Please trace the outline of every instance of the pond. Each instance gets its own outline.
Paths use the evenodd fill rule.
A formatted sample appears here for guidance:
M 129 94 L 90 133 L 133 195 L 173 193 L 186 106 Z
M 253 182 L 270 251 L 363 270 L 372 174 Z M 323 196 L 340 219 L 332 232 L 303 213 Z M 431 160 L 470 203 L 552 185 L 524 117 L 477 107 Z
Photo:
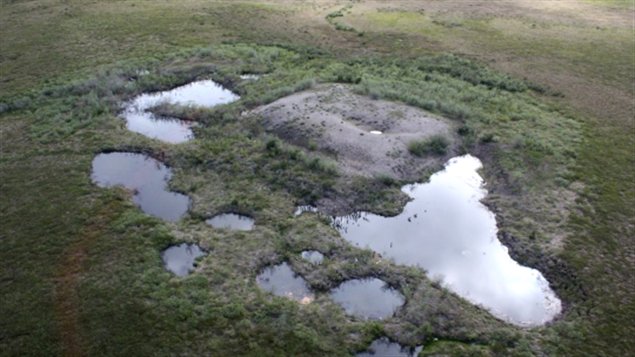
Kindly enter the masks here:
M 98 154 L 93 160 L 91 178 L 94 183 L 101 187 L 110 187 L 120 185 L 132 191 L 134 203 L 140 207 L 143 212 L 167 221 L 177 221 L 186 213 L 190 204 L 189 198 L 185 195 L 167 190 L 167 184 L 171 177 L 171 170 L 160 162 L 143 154 L 120 152 Z
M 194 106 L 211 107 L 232 102 L 240 98 L 238 96 L 211 80 L 201 80 L 166 91 L 142 94 L 136 97 L 125 106 L 123 116 L 126 121 L 129 130 L 170 143 L 181 143 L 193 138 L 192 127 L 193 123 L 173 118 L 159 117 L 147 110 L 152 107 L 164 102 L 188 106 Z
M 226 213 L 224 214 L 220 214 L 206 220 L 207 224 L 215 228 L 221 229 L 225 229 L 243 231 L 249 231 L 253 229 L 254 223 L 254 219 L 250 218 L 250 217 L 233 213 Z
M 418 356 L 424 346 L 418 346 L 414 348 L 410 347 L 405 347 L 395 342 L 391 342 L 387 337 L 383 337 L 373 341 L 367 351 L 356 354 L 357 357 L 414 357 Z
M 315 265 L 318 265 L 322 263 L 324 258 L 324 255 L 318 251 L 313 250 L 310 250 L 306 251 L 302 251 L 301 253 L 301 257 L 311 263 Z
M 178 276 L 186 276 L 194 270 L 194 263 L 197 258 L 206 255 L 197 244 L 192 244 L 182 243 L 182 244 L 170 247 L 163 251 L 161 255 L 165 268 L 171 272 Z
M 286 262 L 277 265 L 265 268 L 262 273 L 257 276 L 256 280 L 261 289 L 272 293 L 277 296 L 280 296 L 295 300 L 303 304 L 307 304 L 313 301 L 314 297 L 303 278 L 296 274 Z
M 405 298 L 397 291 L 391 288 L 382 280 L 375 278 L 368 278 L 364 279 L 356 279 L 345 281 L 336 288 L 331 291 L 331 298 L 337 303 L 344 308 L 347 314 L 358 317 L 373 320 L 379 320 L 392 316 L 397 309 L 405 303 Z
M 474 156 L 466 155 L 450 160 L 442 171 L 432 175 L 428 183 L 408 185 L 401 189 L 413 199 L 405 207 L 402 213 L 394 217 L 384 217 L 370 213 L 360 212 L 351 216 L 334 218 L 334 225 L 345 239 L 360 247 L 367 247 L 400 264 L 413 265 L 425 269 L 431 278 L 440 278 L 444 286 L 474 303 L 481 305 L 500 318 L 519 325 L 538 325 L 547 322 L 561 311 L 561 303 L 540 272 L 520 265 L 510 257 L 507 249 L 497 238 L 497 229 L 495 217 L 480 201 L 488 193 L 483 187 L 483 181 L 477 171 L 482 165 Z

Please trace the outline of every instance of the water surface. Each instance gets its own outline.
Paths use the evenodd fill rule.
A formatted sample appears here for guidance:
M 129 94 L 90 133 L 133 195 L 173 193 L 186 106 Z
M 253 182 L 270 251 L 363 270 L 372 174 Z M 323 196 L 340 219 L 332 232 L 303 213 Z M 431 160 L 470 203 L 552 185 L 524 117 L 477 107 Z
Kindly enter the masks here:
M 295 300 L 303 304 L 307 304 L 314 300 L 314 296 L 309 289 L 304 279 L 293 272 L 289 265 L 285 262 L 278 265 L 266 268 L 262 273 L 257 276 L 257 284 L 264 290 L 270 292 L 277 296 L 281 296 Z
M 192 272 L 194 268 L 194 263 L 197 258 L 206 255 L 197 244 L 192 244 L 182 243 L 182 244 L 170 247 L 162 252 L 161 256 L 164 263 L 165 268 L 178 276 L 185 276 Z
M 115 152 L 98 154 L 92 162 L 92 171 L 91 178 L 99 187 L 110 187 L 120 185 L 133 191 L 133 201 L 146 213 L 168 221 L 177 221 L 187 212 L 190 201 L 188 197 L 183 194 L 167 191 L 167 183 L 171 177 L 171 170 L 158 161 L 145 155 L 136 153 Z
M 201 80 L 166 91 L 139 95 L 126 105 L 122 116 L 126 119 L 128 129 L 146 136 L 171 143 L 180 143 L 191 139 L 193 135 L 191 128 L 193 123 L 173 118 L 158 117 L 146 110 L 163 102 L 184 105 L 210 107 L 231 102 L 237 100 L 238 96 L 211 80 Z
M 385 217 L 362 212 L 350 217 L 338 217 L 333 222 L 345 239 L 361 247 L 368 247 L 386 257 L 394 259 L 397 263 L 418 266 L 426 270 L 431 277 L 440 277 L 446 287 L 476 304 L 482 305 L 498 317 L 518 325 L 537 325 L 547 322 L 560 312 L 561 306 L 560 302 L 540 272 L 520 265 L 509 256 L 508 251 L 498 240 L 495 216 L 480 201 L 488 193 L 483 187 L 483 180 L 476 171 L 482 166 L 477 158 L 468 155 L 452 159 L 446 165 L 444 170 L 432 175 L 429 183 L 403 186 L 402 190 L 412 198 L 400 215 L 393 217 Z
M 384 319 L 393 315 L 397 308 L 403 305 L 405 301 L 404 297 L 397 291 L 391 288 L 382 280 L 375 278 L 369 278 L 367 279 L 357 279 L 346 281 L 341 284 L 331 292 L 331 298 L 337 303 L 343 307 L 347 314 L 362 318 L 374 320 Z
M 418 356 L 424 346 L 418 346 L 414 348 L 408 347 L 404 347 L 399 344 L 395 342 L 391 342 L 387 337 L 383 337 L 373 341 L 369 347 L 367 351 L 356 354 L 357 357 L 413 357 Z
M 233 213 L 227 213 L 218 215 L 206 220 L 207 224 L 215 228 L 224 229 L 243 231 L 249 231 L 253 229 L 254 224 L 254 220 L 250 217 Z
M 305 251 L 301 252 L 301 257 L 306 260 L 315 265 L 317 265 L 321 264 L 324 258 L 324 255 L 318 251 L 312 250 L 308 250 L 310 251 Z

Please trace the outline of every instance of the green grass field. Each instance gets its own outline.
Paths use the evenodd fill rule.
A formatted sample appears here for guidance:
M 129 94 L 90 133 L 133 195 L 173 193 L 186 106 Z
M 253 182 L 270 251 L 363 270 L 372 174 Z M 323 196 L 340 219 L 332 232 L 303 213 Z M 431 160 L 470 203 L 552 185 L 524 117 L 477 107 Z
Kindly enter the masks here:
M 366 348 L 374 338 L 386 335 L 405 345 L 425 345 L 422 355 L 525 356 L 621 356 L 634 350 L 635 327 L 635 126 L 634 119 L 635 46 L 632 1 L 447 2 L 443 1 L 237 1 L 2 1 L 0 14 L 0 355 L 220 355 L 351 355 Z M 457 126 L 462 150 L 477 155 L 484 163 L 483 175 L 491 192 L 485 203 L 496 212 L 501 238 L 517 261 L 542 271 L 564 303 L 564 315 L 543 327 L 525 329 L 506 324 L 443 288 L 418 269 L 397 265 L 346 244 L 324 220 L 312 215 L 291 218 L 295 204 L 309 204 L 324 196 L 345 195 L 366 211 L 399 212 L 398 181 L 376 178 L 342 185 L 332 162 L 268 134 L 258 120 L 240 112 L 321 83 L 348 83 L 359 94 L 406 103 L 451 119 Z M 320 293 L 349 278 L 377 275 L 400 289 L 409 302 L 408 307 L 384 323 L 351 319 L 324 295 L 307 306 L 266 294 L 256 286 L 255 277 L 263 266 L 287 260 Z M 208 110 L 168 107 L 156 109 L 199 121 L 195 140 L 175 147 L 128 131 L 118 113 L 120 103 L 142 92 L 166 89 L 203 77 L 215 79 L 242 96 L 238 102 Z M 142 152 L 161 159 L 175 171 L 170 188 L 190 195 L 195 202 L 186 220 L 169 224 L 141 213 L 124 190 L 99 188 L 90 182 L 91 162 L 95 154 L 107 150 Z M 210 252 L 194 274 L 180 280 L 164 270 L 159 254 L 167 245 L 194 241 Z M 251 233 L 213 230 L 202 222 L 208 214 L 229 209 L 253 215 L 259 227 Z M 316 270 L 298 257 L 300 251 L 311 248 L 330 253 L 327 263 Z M 267 73 L 259 81 L 245 82 L 238 78 L 241 73 Z

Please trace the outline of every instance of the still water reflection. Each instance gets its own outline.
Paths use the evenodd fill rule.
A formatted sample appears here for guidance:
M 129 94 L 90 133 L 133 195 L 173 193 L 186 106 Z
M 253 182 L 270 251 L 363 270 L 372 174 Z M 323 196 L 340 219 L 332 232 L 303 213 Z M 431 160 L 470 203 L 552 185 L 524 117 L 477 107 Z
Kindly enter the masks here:
M 187 276 L 194 268 L 194 263 L 197 258 L 206 255 L 197 244 L 191 244 L 183 243 L 176 246 L 172 246 L 165 250 L 161 255 L 165 268 L 178 276 Z
M 345 239 L 361 247 L 368 247 L 386 257 L 394 259 L 397 263 L 418 266 L 426 270 L 431 277 L 439 277 L 446 287 L 476 304 L 482 305 L 498 317 L 518 325 L 537 325 L 547 322 L 560 312 L 561 303 L 540 272 L 520 265 L 509 256 L 508 251 L 498 240 L 495 216 L 480 201 L 488 193 L 483 187 L 483 181 L 477 171 L 482 165 L 474 156 L 467 155 L 451 159 L 446 165 L 445 169 L 433 175 L 428 183 L 408 185 L 401 189 L 413 199 L 405 206 L 402 213 L 394 217 L 386 217 L 362 212 L 351 216 L 334 218 L 334 224 Z
M 278 265 L 266 268 L 262 273 L 257 276 L 257 284 L 264 290 L 270 292 L 277 296 L 283 296 L 297 301 L 303 304 L 308 304 L 314 300 L 314 296 L 309 289 L 304 279 L 293 272 L 290 266 L 285 262 Z
M 383 319 L 392 316 L 398 307 L 402 306 L 405 301 L 404 297 L 397 291 L 391 288 L 382 280 L 375 278 L 369 278 L 367 279 L 357 279 L 346 281 L 341 284 L 331 292 L 331 298 L 337 303 L 343 307 L 347 314 L 363 318 L 375 320 Z
M 356 357 L 413 357 L 418 356 L 423 348 L 424 347 L 420 346 L 413 348 L 409 347 L 405 347 L 395 342 L 391 342 L 387 337 L 383 337 L 373 341 L 367 351 L 356 354 Z
M 98 154 L 92 162 L 92 171 L 91 178 L 99 187 L 110 187 L 120 185 L 133 191 L 133 201 L 146 213 L 160 218 L 167 221 L 178 221 L 187 211 L 191 200 L 185 195 L 167 190 L 167 183 L 171 177 L 171 170 L 163 164 L 156 160 L 145 155 L 136 153 L 115 152 Z
M 126 105 L 123 114 L 129 130 L 154 138 L 171 143 L 180 143 L 192 139 L 191 122 L 180 120 L 173 118 L 158 117 L 146 110 L 163 102 L 175 104 L 208 107 L 231 102 L 237 100 L 238 96 L 211 80 L 198 81 L 163 92 L 141 94 Z
M 254 219 L 247 216 L 231 213 L 227 213 L 225 214 L 220 214 L 206 220 L 207 224 L 215 228 L 224 229 L 244 231 L 248 231 L 253 229 L 254 223 Z

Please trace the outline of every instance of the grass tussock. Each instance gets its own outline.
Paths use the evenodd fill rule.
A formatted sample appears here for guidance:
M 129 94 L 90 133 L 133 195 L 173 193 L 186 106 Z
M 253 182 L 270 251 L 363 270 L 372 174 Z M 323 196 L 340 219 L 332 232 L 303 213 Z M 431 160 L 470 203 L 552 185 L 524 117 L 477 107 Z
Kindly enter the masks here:
M 411 154 L 420 157 L 424 157 L 430 155 L 436 155 L 441 156 L 446 154 L 449 142 L 444 136 L 437 135 L 432 137 L 422 140 L 411 141 L 408 145 L 408 149 Z

